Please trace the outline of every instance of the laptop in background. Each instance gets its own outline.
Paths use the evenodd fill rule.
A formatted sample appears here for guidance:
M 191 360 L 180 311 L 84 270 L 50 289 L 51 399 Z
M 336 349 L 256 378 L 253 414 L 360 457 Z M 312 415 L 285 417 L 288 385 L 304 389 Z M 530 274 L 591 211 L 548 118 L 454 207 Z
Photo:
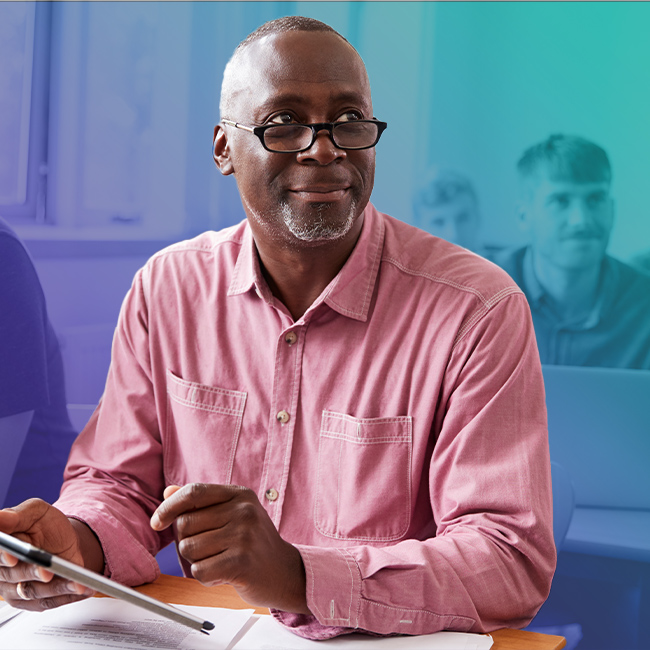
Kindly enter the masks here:
M 543 369 L 549 425 L 549 439 L 551 459 L 563 465 L 569 472 L 574 485 L 577 506 L 589 506 L 603 508 L 626 508 L 650 510 L 650 371 L 589 367 L 577 367 L 545 365 Z

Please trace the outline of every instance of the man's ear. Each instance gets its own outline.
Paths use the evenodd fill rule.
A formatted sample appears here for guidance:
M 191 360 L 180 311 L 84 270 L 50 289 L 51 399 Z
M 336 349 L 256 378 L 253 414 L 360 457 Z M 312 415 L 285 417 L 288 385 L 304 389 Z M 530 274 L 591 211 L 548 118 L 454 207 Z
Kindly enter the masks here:
M 520 230 L 525 231 L 530 230 L 530 223 L 528 211 L 529 209 L 528 201 L 522 198 L 517 202 L 516 207 L 516 214 L 518 223 Z
M 534 179 L 520 179 L 518 191 L 519 193 L 516 205 L 516 215 L 518 224 L 520 230 L 525 232 L 530 231 L 532 224 L 532 216 L 531 214 L 534 210 L 533 204 L 534 200 Z
M 234 166 L 230 156 L 230 152 L 228 144 L 227 137 L 225 130 L 221 124 L 219 124 L 214 127 L 213 139 L 213 158 L 216 166 L 223 175 L 227 175 L 234 174 Z

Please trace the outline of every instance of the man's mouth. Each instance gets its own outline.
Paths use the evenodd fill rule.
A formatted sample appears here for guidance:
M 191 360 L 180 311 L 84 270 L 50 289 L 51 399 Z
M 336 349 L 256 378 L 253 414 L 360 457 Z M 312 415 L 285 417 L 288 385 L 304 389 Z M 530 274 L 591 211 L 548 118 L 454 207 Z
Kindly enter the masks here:
M 337 201 L 343 198 L 346 194 L 349 188 L 348 186 L 335 185 L 337 186 L 327 185 L 329 186 L 305 186 L 288 190 L 298 198 L 308 202 L 317 202 L 321 203 Z
M 602 234 L 592 231 L 585 231 L 583 232 L 578 232 L 569 234 L 564 236 L 563 239 L 566 241 L 583 241 L 598 240 L 602 239 Z

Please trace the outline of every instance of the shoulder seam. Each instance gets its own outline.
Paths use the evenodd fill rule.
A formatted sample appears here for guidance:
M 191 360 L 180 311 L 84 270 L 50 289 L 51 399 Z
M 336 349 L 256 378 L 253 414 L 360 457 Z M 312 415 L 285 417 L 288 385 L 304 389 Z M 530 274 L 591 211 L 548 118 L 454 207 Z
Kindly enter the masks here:
M 523 295 L 523 292 L 516 286 L 512 287 L 507 287 L 498 292 L 484 303 L 483 307 L 475 311 L 472 315 L 463 325 L 458 332 L 452 345 L 452 351 L 456 346 L 473 327 L 497 304 L 510 295 Z
M 417 271 L 407 268 L 398 261 L 393 258 L 387 256 L 382 258 L 382 262 L 386 261 L 407 274 L 428 279 L 434 282 L 440 283 L 474 295 L 480 301 L 481 305 L 468 319 L 461 327 L 456 335 L 452 347 L 452 351 L 469 331 L 497 304 L 506 297 L 510 295 L 523 294 L 520 288 L 515 284 L 505 287 L 487 299 L 483 293 L 473 287 L 469 287 L 445 278 L 422 271 Z
M 442 277 L 433 275 L 423 271 L 417 271 L 407 268 L 398 261 L 390 257 L 382 257 L 382 262 L 385 261 L 393 265 L 405 273 L 413 276 L 422 277 L 438 283 L 444 284 L 457 289 L 474 295 L 480 300 L 483 305 L 487 307 L 491 306 L 496 298 L 501 295 L 503 291 L 512 289 L 519 291 L 518 287 L 507 287 L 488 299 L 478 290 Z

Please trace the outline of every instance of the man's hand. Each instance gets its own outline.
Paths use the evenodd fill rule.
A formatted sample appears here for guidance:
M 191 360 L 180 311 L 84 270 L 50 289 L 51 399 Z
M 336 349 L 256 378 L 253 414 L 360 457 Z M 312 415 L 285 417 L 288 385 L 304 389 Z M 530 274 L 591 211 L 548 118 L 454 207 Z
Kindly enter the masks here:
M 84 565 L 80 542 L 80 538 L 73 523 L 59 510 L 39 499 L 31 499 L 13 508 L 0 510 L 0 530 L 77 564 Z M 54 575 L 43 568 L 23 562 L 5 552 L 0 552 L 0 595 L 11 605 L 18 608 L 39 611 L 56 607 L 88 597 L 95 592 L 78 584 Z
M 169 486 L 165 491 L 165 501 L 158 507 L 151 520 L 152 529 L 161 531 L 176 521 L 180 554 L 190 562 L 193 576 L 208 587 L 224 583 L 232 584 L 244 600 L 253 605 L 272 607 L 286 611 L 310 614 L 306 601 L 305 570 L 299 551 L 281 538 L 270 518 L 252 491 L 238 486 L 194 483 L 183 487 Z

